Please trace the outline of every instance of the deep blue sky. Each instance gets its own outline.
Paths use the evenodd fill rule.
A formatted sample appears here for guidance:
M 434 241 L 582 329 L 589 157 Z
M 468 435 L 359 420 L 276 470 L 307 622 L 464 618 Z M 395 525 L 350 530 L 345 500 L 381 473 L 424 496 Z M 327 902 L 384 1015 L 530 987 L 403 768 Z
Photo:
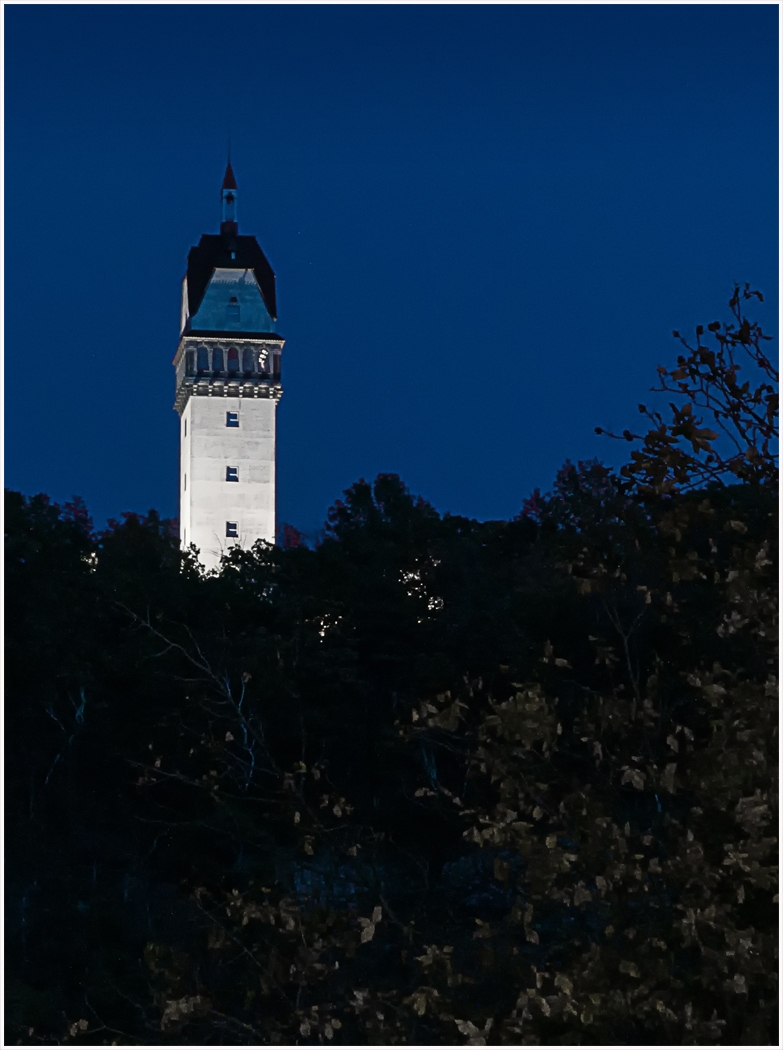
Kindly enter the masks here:
M 278 275 L 279 331 L 287 337 L 278 433 L 278 519 L 315 531 L 332 503 L 358 477 L 393 471 L 438 508 L 483 519 L 513 516 L 533 487 L 547 488 L 565 457 L 621 462 L 628 449 L 594 435 L 593 428 L 634 426 L 658 364 L 674 360 L 672 330 L 723 317 L 733 281 L 749 280 L 769 297 L 758 317 L 771 330 L 777 316 L 777 7 L 747 4 L 730 6 L 6 6 L 6 486 L 63 499 L 82 494 L 98 522 L 127 509 L 177 515 L 178 437 L 171 362 L 177 345 L 180 284 L 188 249 L 203 232 L 216 232 L 228 125 L 239 187 L 240 232 L 256 234 Z

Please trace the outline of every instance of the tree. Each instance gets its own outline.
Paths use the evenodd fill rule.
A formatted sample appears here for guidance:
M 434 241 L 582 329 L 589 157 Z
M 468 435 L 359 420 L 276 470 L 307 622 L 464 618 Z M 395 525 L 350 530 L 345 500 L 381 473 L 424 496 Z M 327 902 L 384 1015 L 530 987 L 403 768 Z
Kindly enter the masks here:
M 765 336 L 740 313 L 748 288 L 733 297 L 731 325 L 708 328 L 718 342 L 713 361 L 700 340 L 664 383 L 676 386 L 670 417 L 657 416 L 618 475 L 595 462 L 563 467 L 549 496 L 535 495 L 514 522 L 480 522 L 438 513 L 391 475 L 356 484 L 331 511 L 324 540 L 313 548 L 291 542 L 229 553 L 219 574 L 204 574 L 158 515 L 127 516 L 97 536 L 79 502 L 62 512 L 42 497 L 7 496 L 8 710 L 8 1041 L 72 1043 L 368 1043 L 469 1044 L 774 1042 L 775 766 L 775 543 L 774 404 L 765 385 L 736 383 L 736 353 L 758 353 Z M 695 403 L 744 435 L 741 460 L 683 407 Z
M 751 298 L 747 289 L 730 300 L 736 325 L 708 327 L 720 344 L 715 354 L 698 343 L 673 373 L 659 372 L 677 383 L 670 422 L 649 412 L 654 428 L 646 437 L 621 476 L 656 522 L 662 557 L 631 579 L 627 564 L 610 565 L 587 545 L 569 567 L 587 594 L 600 596 L 615 642 L 594 635 L 595 670 L 589 671 L 572 652 L 545 647 L 540 675 L 491 700 L 471 761 L 474 776 L 497 785 L 494 805 L 467 811 L 469 839 L 496 854 L 496 876 L 516 891 L 515 905 L 501 923 L 480 929 L 483 944 L 495 946 L 491 972 L 514 973 L 520 996 L 500 1017 L 469 1016 L 441 982 L 427 1000 L 439 1018 L 480 1042 L 491 1021 L 494 1041 L 503 1043 L 624 1042 L 637 1043 L 776 1042 L 776 929 L 771 923 L 776 897 L 776 619 L 774 550 L 776 531 L 776 394 L 770 382 L 737 384 L 735 349 L 743 347 L 767 377 L 774 373 L 760 349 L 763 333 L 740 313 L 741 298 Z M 555 495 L 535 513 L 561 519 L 577 477 L 572 469 L 562 472 Z M 604 599 L 618 585 L 637 592 L 638 614 L 623 621 Z M 715 449 L 716 434 L 693 417 L 693 404 L 711 413 L 735 445 L 730 455 Z M 569 950 L 553 933 L 557 927 L 571 929 Z M 739 489 L 714 486 L 732 477 L 743 482 Z

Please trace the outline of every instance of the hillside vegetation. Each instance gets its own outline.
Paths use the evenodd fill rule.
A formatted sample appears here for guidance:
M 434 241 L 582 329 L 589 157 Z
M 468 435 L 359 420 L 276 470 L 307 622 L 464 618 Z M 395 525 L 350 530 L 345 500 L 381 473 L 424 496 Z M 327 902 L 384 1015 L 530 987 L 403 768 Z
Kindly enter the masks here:
M 79 499 L 61 508 L 44 497 L 6 493 L 6 1041 L 10 1044 L 777 1044 L 777 380 L 760 327 L 744 315 L 756 292 L 736 288 L 727 320 L 683 338 L 676 366 L 658 369 L 666 411 L 639 406 L 641 433 L 624 432 L 629 462 L 617 473 L 596 462 L 564 465 L 550 493 L 530 496 L 517 519 L 483 523 L 437 512 L 390 474 L 356 484 L 331 509 L 323 541 L 310 550 L 289 527 L 281 544 L 230 553 L 218 574 L 205 575 L 167 520 L 129 515 L 96 534 Z

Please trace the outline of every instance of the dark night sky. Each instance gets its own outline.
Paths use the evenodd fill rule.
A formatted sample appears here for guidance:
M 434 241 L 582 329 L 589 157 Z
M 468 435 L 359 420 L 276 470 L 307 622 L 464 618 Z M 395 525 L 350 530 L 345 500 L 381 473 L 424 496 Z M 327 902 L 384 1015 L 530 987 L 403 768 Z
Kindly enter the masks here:
M 43 490 L 58 500 L 84 495 L 98 523 L 127 509 L 177 515 L 178 427 L 172 407 L 180 286 L 188 249 L 203 232 L 216 232 L 228 127 L 239 186 L 240 232 L 256 233 L 278 275 L 279 329 L 287 338 L 278 434 L 278 518 L 311 532 L 322 524 L 328 507 L 358 477 L 393 471 L 438 508 L 483 519 L 513 516 L 535 485 L 547 489 L 565 457 L 621 462 L 628 448 L 594 435 L 593 428 L 635 426 L 656 368 L 677 354 L 670 332 L 722 317 L 734 281 L 749 281 L 768 295 L 757 317 L 772 331 L 777 314 L 777 7 L 747 4 L 726 6 L 6 6 L 6 485 L 29 494 Z

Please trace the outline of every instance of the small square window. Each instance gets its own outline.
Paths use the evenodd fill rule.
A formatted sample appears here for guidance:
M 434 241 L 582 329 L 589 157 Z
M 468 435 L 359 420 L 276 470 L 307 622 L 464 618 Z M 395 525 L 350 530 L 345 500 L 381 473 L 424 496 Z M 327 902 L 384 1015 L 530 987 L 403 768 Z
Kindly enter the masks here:
M 238 538 L 238 524 L 235 522 L 226 522 L 226 538 Z
M 234 467 L 226 466 L 226 482 L 238 482 L 238 468 Z
M 226 427 L 239 427 L 239 422 L 238 413 L 230 412 L 226 412 Z

